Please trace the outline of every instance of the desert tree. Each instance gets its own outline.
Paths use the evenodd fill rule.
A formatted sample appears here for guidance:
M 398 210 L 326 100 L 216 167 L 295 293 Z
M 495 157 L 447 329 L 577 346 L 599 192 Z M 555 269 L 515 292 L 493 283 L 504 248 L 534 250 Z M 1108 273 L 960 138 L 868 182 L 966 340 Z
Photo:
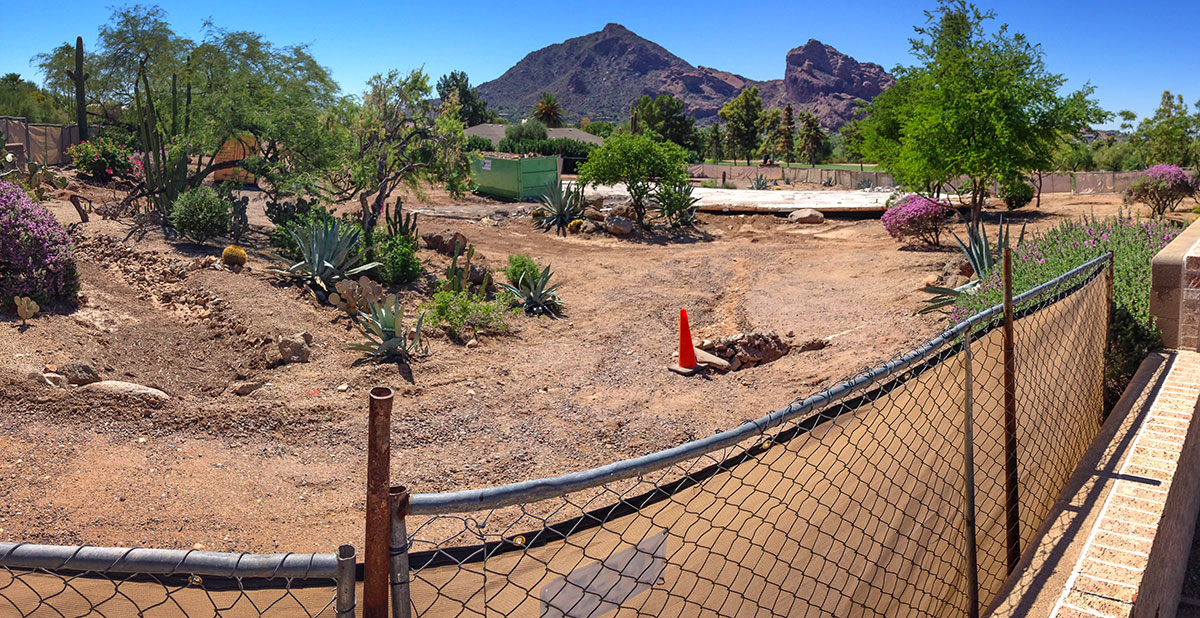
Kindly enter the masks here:
M 1182 96 L 1173 94 L 1169 91 L 1164 91 L 1160 103 L 1153 116 L 1143 119 L 1133 137 L 1136 144 L 1145 151 L 1145 158 L 1152 164 L 1169 164 L 1184 167 L 1194 164 L 1196 160 L 1196 143 L 1200 122 L 1198 116 L 1190 114 Z
M 344 132 L 340 141 L 345 144 L 341 162 L 332 168 L 337 171 L 330 179 L 340 199 L 358 199 L 361 208 L 360 219 L 363 229 L 363 247 L 373 247 L 372 234 L 386 203 L 398 188 L 407 187 L 420 194 L 428 183 L 442 183 L 452 195 L 462 195 L 469 185 L 469 165 L 464 128 L 460 115 L 456 92 L 450 92 L 436 110 L 430 99 L 431 89 L 427 75 L 422 70 L 414 70 L 404 75 L 393 69 L 385 74 L 377 74 L 370 79 L 361 101 L 342 105 L 339 125 Z
M 1056 143 L 1065 135 L 1074 135 L 1108 116 L 1091 97 L 1094 89 L 1089 85 L 1065 95 L 1058 94 L 1066 79 L 1046 69 L 1041 47 L 1001 26 L 993 30 L 986 27 L 996 16 L 962 0 L 940 0 L 937 9 L 926 12 L 926 25 L 915 28 L 917 36 L 911 40 L 911 52 L 918 62 L 914 66 L 896 68 L 897 83 L 872 101 L 860 126 L 863 153 L 914 190 L 935 193 L 961 178 L 967 179 L 957 189 L 969 197 L 973 221 L 979 221 L 989 185 L 1049 167 Z
M 694 118 L 686 113 L 685 102 L 669 94 L 662 94 L 656 97 L 645 95 L 638 98 L 634 103 L 631 110 L 631 128 L 636 123 L 636 134 L 650 131 L 661 138 L 674 143 L 686 149 L 698 150 L 695 122 Z
M 456 93 L 460 107 L 460 118 L 468 128 L 479 124 L 495 122 L 497 118 L 497 112 L 488 109 L 486 100 L 482 98 L 477 89 L 472 87 L 466 73 L 461 71 L 453 71 L 437 80 L 436 88 L 439 99 L 446 100 L 452 92 Z
M 582 185 L 610 185 L 622 183 L 627 187 L 638 224 L 644 224 L 647 202 L 657 185 L 687 182 L 687 151 L 670 141 L 658 141 L 645 134 L 637 135 L 618 131 L 610 136 L 602 146 L 591 151 L 586 162 L 578 167 L 579 181 Z
M 826 140 L 826 136 L 820 125 L 818 118 L 814 114 L 807 112 L 801 112 L 795 140 L 797 148 L 805 154 L 811 166 L 815 167 L 818 157 Z
M 737 97 L 725 103 L 717 114 L 726 124 L 727 141 L 731 148 L 733 155 L 745 159 L 748 165 L 759 145 L 760 127 L 759 118 L 762 113 L 762 103 L 757 86 L 741 90 Z
M 783 156 L 786 163 L 791 164 L 795 154 L 795 144 L 796 126 L 794 112 L 791 103 L 787 103 L 782 113 L 782 117 L 776 138 L 777 138 L 777 150 Z

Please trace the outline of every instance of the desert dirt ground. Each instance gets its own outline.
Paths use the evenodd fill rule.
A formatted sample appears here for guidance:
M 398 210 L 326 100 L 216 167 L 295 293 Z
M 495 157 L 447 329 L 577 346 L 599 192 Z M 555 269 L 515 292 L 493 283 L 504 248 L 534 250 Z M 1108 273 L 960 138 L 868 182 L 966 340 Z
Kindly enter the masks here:
M 454 491 L 571 472 L 671 447 L 765 414 L 912 347 L 945 327 L 944 317 L 912 315 L 924 295 L 918 288 L 959 256 L 947 237 L 942 251 L 907 250 L 886 235 L 877 218 L 835 218 L 818 225 L 799 225 L 771 215 L 702 215 L 699 230 L 683 235 L 555 236 L 531 228 L 519 205 L 434 195 L 416 208 L 422 232 L 458 229 L 477 247 L 476 261 L 498 270 L 509 253 L 524 252 L 552 266 L 568 311 L 564 319 L 513 317 L 508 335 L 483 336 L 475 349 L 434 337 L 431 355 L 408 366 L 356 363 L 357 353 L 342 349 L 356 334 L 334 308 L 318 306 L 299 288 L 280 284 L 265 272 L 269 221 L 253 211 L 249 269 L 240 273 L 184 267 L 197 256 L 218 255 L 221 248 L 165 240 L 158 227 L 130 236 L 130 224 L 96 217 L 76 231 L 84 302 L 40 315 L 25 328 L 8 312 L 0 323 L 0 541 L 261 551 L 333 551 L 340 543 L 362 544 L 365 485 L 367 391 L 377 385 L 395 388 L 391 479 L 415 492 Z M 825 339 L 829 345 L 744 371 L 685 378 L 664 370 L 676 349 L 679 308 L 688 308 L 695 339 L 770 329 L 796 342 Z M 154 386 L 172 397 L 160 403 L 39 385 L 29 373 L 71 361 L 90 361 L 103 377 Z M 1120 209 L 1120 197 L 1054 195 L 1016 217 L 1036 230 L 1082 214 L 1109 215 Z M 312 362 L 280 365 L 270 359 L 277 339 L 301 331 L 313 335 Z M 448 261 L 422 248 L 428 277 L 399 291 L 414 316 Z M 79 220 L 68 202 L 55 198 L 47 204 L 64 223 Z M 244 397 L 231 392 L 232 383 L 260 381 L 266 385 Z

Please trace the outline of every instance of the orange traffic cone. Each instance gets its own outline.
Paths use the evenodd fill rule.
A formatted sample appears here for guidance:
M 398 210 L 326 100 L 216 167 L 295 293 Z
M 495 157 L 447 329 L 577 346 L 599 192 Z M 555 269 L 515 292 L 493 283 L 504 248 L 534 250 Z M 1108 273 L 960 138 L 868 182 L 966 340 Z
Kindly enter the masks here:
M 687 369 L 693 369 L 699 367 L 696 358 L 695 351 L 693 346 L 687 314 L 685 309 L 681 308 L 680 313 L 680 341 L 678 365 L 682 368 Z

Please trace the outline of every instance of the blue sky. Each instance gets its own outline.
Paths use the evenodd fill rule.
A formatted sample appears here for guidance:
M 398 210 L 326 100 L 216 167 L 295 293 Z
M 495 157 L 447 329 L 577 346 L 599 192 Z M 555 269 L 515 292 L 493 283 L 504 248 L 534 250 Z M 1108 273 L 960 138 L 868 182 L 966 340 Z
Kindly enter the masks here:
M 764 1 L 745 4 L 723 0 L 526 3 L 500 2 L 424 2 L 277 0 L 190 0 L 186 2 L 160 2 L 177 32 L 198 38 L 203 21 L 209 17 L 222 28 L 259 31 L 278 44 L 309 43 L 315 57 L 332 71 L 344 91 L 358 93 L 368 76 L 391 68 L 404 69 L 422 66 L 435 78 L 451 70 L 466 70 L 474 84 L 497 77 L 531 50 L 600 29 L 608 22 L 618 22 L 692 63 L 734 72 L 755 79 L 782 78 L 786 52 L 813 37 L 863 61 L 877 62 L 887 68 L 910 62 L 908 39 L 934 1 L 860 0 L 856 2 Z M 1103 0 L 1080 2 L 1019 0 L 979 4 L 994 9 L 1001 21 L 1044 46 L 1048 68 L 1067 75 L 1071 89 L 1090 81 L 1102 106 L 1110 110 L 1131 109 L 1142 116 L 1153 112 L 1164 88 L 1182 94 L 1189 105 L 1200 99 L 1200 49 L 1193 26 L 1200 20 L 1200 2 L 1149 0 L 1134 3 Z M 51 12 L 41 3 L 2 0 L 7 28 L 0 40 L 0 73 L 34 74 L 29 58 L 82 34 L 88 47 L 94 44 L 98 26 L 108 20 L 110 2 L 58 0 Z

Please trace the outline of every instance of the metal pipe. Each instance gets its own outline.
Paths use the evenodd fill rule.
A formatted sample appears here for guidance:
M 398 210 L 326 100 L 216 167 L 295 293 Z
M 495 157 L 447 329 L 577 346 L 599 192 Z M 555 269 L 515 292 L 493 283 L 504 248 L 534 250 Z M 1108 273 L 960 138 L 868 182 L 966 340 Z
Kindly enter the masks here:
M 353 618 L 355 614 L 356 598 L 356 548 L 352 545 L 347 544 L 339 546 L 337 558 L 336 613 L 336 618 Z
M 1012 295 L 1012 276 L 1011 249 L 1006 247 L 1003 251 L 1003 286 L 1004 290 L 1003 355 L 1004 412 L 1005 490 L 1007 573 L 1013 573 L 1020 559 L 1020 541 L 1019 496 L 1017 462 L 1016 411 L 1016 373 L 1013 324 L 1014 318 L 1014 305 Z
M 392 618 L 411 618 L 410 580 L 409 550 L 406 526 L 406 519 L 409 507 L 409 493 L 404 486 L 394 486 L 389 493 L 389 499 L 391 518 L 390 543 L 389 553 L 390 557 L 390 578 L 392 613 Z
M 650 454 L 579 472 L 481 489 L 444 493 L 412 494 L 409 515 L 429 515 L 468 512 L 493 509 L 560 496 L 643 474 L 735 444 L 794 418 L 813 414 L 830 405 L 927 358 L 955 340 L 970 327 L 984 323 L 1003 311 L 1003 304 L 997 304 L 962 321 L 920 347 L 899 358 L 821 392 L 727 431 Z M 1107 258 L 1100 256 L 1013 298 L 1013 303 L 1018 304 L 1045 292 L 1101 264 Z
M 0 542 L 0 568 L 90 571 L 110 573 L 191 574 L 219 577 L 264 578 L 321 578 L 336 579 L 338 572 L 338 560 L 335 554 L 259 554 L 137 548 L 41 545 L 37 544 Z
M 363 594 L 364 618 L 386 618 L 388 611 L 388 552 L 391 518 L 388 506 L 388 490 L 390 483 L 390 434 L 392 405 L 394 396 L 392 389 L 384 387 L 375 387 L 370 392 L 368 427 L 367 490 L 365 526 L 364 587 Z
M 967 564 L 967 584 L 968 618 L 979 618 L 979 600 L 978 577 L 975 484 L 975 470 L 973 424 L 973 367 L 971 351 L 971 340 L 972 330 L 968 329 L 963 350 L 964 364 L 964 413 L 963 436 L 964 472 L 964 494 L 965 556 Z

